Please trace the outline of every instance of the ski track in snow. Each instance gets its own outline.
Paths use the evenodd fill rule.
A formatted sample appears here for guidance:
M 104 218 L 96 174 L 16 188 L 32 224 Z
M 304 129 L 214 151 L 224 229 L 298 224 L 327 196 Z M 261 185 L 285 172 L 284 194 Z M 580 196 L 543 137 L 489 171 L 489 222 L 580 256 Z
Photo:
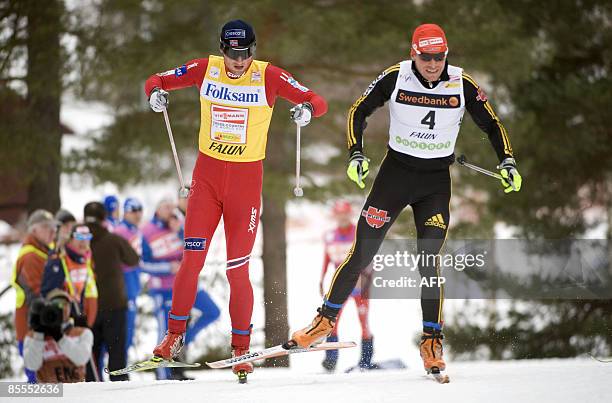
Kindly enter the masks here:
M 198 379 L 191 381 L 169 381 L 137 380 L 128 382 L 65 384 L 63 402 L 95 403 L 118 402 L 225 402 L 305 402 L 320 401 L 343 402 L 403 402 L 420 401 L 463 402 L 492 401 L 496 403 L 515 402 L 577 402 L 587 398 L 591 401 L 607 401 L 612 391 L 612 366 L 585 359 L 552 359 L 497 362 L 478 362 L 450 363 L 448 372 L 452 382 L 444 385 L 437 384 L 419 369 L 396 370 L 346 374 L 340 373 L 331 375 L 309 371 L 297 371 L 289 369 L 267 369 L 257 368 L 249 377 L 249 384 L 239 385 L 230 370 L 190 371 Z M 28 401 L 48 402 L 46 398 Z M 295 356 L 292 361 L 299 361 L 302 356 Z

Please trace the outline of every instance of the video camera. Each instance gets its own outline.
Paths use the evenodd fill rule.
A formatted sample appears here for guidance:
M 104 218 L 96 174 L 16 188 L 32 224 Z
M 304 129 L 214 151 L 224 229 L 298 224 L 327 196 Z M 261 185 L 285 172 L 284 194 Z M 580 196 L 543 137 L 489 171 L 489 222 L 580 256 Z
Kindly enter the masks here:
M 53 330 L 61 328 L 63 321 L 63 307 L 58 304 L 57 301 L 46 301 L 43 299 L 35 299 L 30 306 L 29 323 L 31 328 L 35 331 L 43 332 L 48 335 Z

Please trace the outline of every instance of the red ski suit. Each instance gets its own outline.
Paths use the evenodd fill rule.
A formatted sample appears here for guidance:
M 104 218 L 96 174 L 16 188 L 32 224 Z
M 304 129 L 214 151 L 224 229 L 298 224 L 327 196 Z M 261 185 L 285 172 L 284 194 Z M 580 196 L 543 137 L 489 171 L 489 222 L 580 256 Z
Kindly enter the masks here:
M 185 245 L 182 262 L 173 286 L 172 308 L 169 315 L 168 330 L 174 333 L 184 333 L 188 316 L 195 300 L 198 276 L 203 267 L 211 239 L 222 215 L 224 220 L 227 254 L 227 276 L 230 287 L 229 309 L 232 327 L 232 346 L 248 349 L 250 341 L 253 294 L 248 272 L 250 256 L 259 224 L 263 168 L 267 130 L 276 98 L 280 96 L 295 104 L 307 102 L 313 106 L 313 116 L 318 117 L 326 113 L 328 105 L 323 98 L 300 84 L 285 71 L 266 62 L 254 61 L 241 78 L 233 79 L 227 75 L 222 59 L 213 57 L 192 60 L 174 70 L 150 76 L 145 85 L 145 92 L 148 97 L 155 87 L 169 91 L 189 87 L 198 87 L 202 110 L 198 159 L 193 172 L 185 223 Z M 259 96 L 265 90 L 265 98 Z M 259 102 L 251 106 L 247 102 Z

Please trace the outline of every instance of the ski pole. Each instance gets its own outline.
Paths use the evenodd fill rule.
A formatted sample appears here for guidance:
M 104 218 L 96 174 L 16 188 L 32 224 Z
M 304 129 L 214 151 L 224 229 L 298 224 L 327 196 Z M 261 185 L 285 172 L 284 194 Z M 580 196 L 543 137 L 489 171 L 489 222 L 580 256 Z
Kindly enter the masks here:
M 185 186 L 181 168 L 180 163 L 176 149 L 172 131 L 169 120 L 168 114 L 166 108 L 163 109 L 163 114 L 168 134 L 173 154 L 175 164 L 180 184 L 180 188 L 179 195 L 180 198 L 187 198 L 189 191 Z
M 467 162 L 467 158 L 462 154 L 457 160 L 457 162 L 461 165 L 481 173 L 495 178 L 498 179 L 502 179 L 502 176 L 498 173 L 493 172 L 475 165 L 471 164 Z
M 303 190 L 300 184 L 300 171 L 301 149 L 300 145 L 301 141 L 301 128 L 299 124 L 296 124 L 296 180 L 296 184 L 294 190 L 294 195 L 297 197 L 303 197 Z

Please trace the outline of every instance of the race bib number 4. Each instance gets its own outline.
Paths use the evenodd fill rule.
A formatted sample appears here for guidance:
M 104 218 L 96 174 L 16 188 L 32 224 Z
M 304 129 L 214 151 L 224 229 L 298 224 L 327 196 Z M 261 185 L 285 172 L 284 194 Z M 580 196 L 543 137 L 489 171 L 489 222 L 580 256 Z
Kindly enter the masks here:
M 248 115 L 248 109 L 244 108 L 239 108 L 215 105 L 211 105 L 211 139 L 220 142 L 236 144 L 246 144 L 247 137 Z

